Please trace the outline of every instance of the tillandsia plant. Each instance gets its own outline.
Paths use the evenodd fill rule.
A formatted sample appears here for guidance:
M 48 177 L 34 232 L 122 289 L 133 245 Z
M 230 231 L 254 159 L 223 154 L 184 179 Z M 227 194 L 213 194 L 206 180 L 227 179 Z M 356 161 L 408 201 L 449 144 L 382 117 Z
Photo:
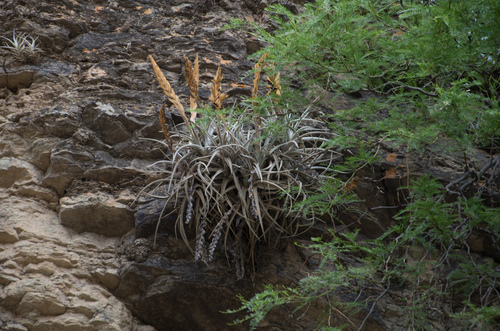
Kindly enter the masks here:
M 156 170 L 163 174 L 162 178 L 151 183 L 143 190 L 152 197 L 165 199 L 165 210 L 169 207 L 172 213 L 177 213 L 176 230 L 188 245 L 187 227 L 196 227 L 195 259 L 208 263 L 214 259 L 217 248 L 223 246 L 227 257 L 231 258 L 236 268 L 238 279 L 244 276 L 246 264 L 254 266 L 256 247 L 258 243 L 296 235 L 312 224 L 314 215 L 307 217 L 299 210 L 289 207 L 307 198 L 310 193 L 320 189 L 323 180 L 329 177 L 328 170 L 332 163 L 341 156 L 322 145 L 332 135 L 326 130 L 317 128 L 315 121 L 307 118 L 307 113 L 298 118 L 289 115 L 273 113 L 271 104 L 268 114 L 259 113 L 259 137 L 252 118 L 235 112 L 226 116 L 213 116 L 215 112 L 205 111 L 202 120 L 194 122 L 188 120 L 178 98 L 151 57 L 156 76 L 167 96 L 178 109 L 188 126 L 187 130 L 170 129 L 161 121 L 166 140 L 163 144 L 172 151 L 167 158 L 154 164 Z M 220 91 L 221 73 L 219 69 L 214 79 L 211 99 L 215 109 L 220 109 L 224 96 Z M 266 135 L 266 130 L 274 126 L 278 120 L 281 124 L 281 130 Z M 197 80 L 191 79 L 187 81 L 191 86 Z M 197 100 L 197 95 L 191 95 L 191 100 Z M 189 76 L 197 76 L 196 71 Z M 198 90 L 190 86 L 192 92 Z M 174 148 L 172 140 L 177 142 Z
M 36 44 L 38 38 L 39 37 L 35 38 L 30 35 L 23 32 L 24 33 L 17 34 L 14 30 L 13 34 L 12 39 L 0 36 L 0 38 L 7 40 L 10 44 L 6 46 L 1 46 L 0 48 L 6 49 L 10 51 L 15 59 L 21 62 L 33 63 L 37 62 L 40 56 L 41 50 Z

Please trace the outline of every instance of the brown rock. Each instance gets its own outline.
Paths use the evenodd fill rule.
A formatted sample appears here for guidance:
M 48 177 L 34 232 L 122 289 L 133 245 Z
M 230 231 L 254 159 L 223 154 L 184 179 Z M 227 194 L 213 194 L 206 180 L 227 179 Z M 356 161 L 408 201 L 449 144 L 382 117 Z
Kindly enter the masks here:
M 18 91 L 19 89 L 28 87 L 32 84 L 34 72 L 31 70 L 18 70 L 8 73 L 0 72 L 0 88 L 6 87 L 11 90 Z
M 128 232 L 134 226 L 134 214 L 130 208 L 116 201 L 113 196 L 103 193 L 98 192 L 94 193 L 83 194 L 75 197 L 67 197 L 60 199 L 60 209 L 59 216 L 62 224 L 72 228 L 79 232 L 92 232 L 107 236 L 120 236 Z

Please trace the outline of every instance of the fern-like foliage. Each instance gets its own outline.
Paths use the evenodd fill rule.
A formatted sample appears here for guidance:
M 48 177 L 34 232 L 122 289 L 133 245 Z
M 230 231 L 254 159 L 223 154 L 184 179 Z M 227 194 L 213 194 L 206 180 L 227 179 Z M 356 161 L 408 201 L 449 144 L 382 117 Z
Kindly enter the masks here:
M 277 28 L 272 31 L 256 22 L 233 21 L 229 28 L 243 27 L 270 45 L 261 50 L 282 74 L 282 84 L 318 89 L 352 97 L 354 106 L 334 110 L 330 125 L 349 134 L 331 140 L 331 146 L 362 145 L 362 141 L 409 150 L 417 150 L 425 157 L 451 157 L 451 152 L 462 151 L 465 161 L 463 175 L 445 185 L 427 175 L 417 179 L 408 168 L 408 196 L 404 199 L 405 205 L 380 207 L 399 208 L 399 212 L 393 217 L 394 225 L 380 237 L 372 240 L 361 240 L 355 232 L 332 233 L 333 240 L 313 239 L 312 249 L 323 257 L 324 264 L 292 290 L 269 286 L 249 300 L 242 299 L 241 310 L 249 312 L 245 319 L 255 329 L 273 307 L 289 303 L 299 305 L 324 297 L 329 306 L 322 321 L 330 327 L 365 330 L 368 318 L 374 315 L 381 299 L 389 297 L 396 302 L 401 318 L 397 329 L 435 330 L 438 324 L 453 329 L 498 330 L 500 325 L 500 268 L 498 263 L 500 215 L 498 195 L 500 182 L 499 138 L 500 134 L 500 7 L 497 0 L 428 1 L 414 0 L 317 0 L 305 3 L 299 14 L 293 14 L 282 5 L 274 5 L 267 9 Z M 478 147 L 489 152 L 489 159 L 481 166 L 467 164 L 466 156 Z M 319 201 L 329 195 L 316 195 L 298 206 L 329 206 Z M 334 169 L 360 175 L 357 168 L 345 162 Z M 367 314 L 362 323 L 355 323 L 348 318 L 362 310 Z M 355 157 L 367 159 L 360 148 Z M 487 243 L 491 248 L 476 247 L 478 236 L 480 245 Z M 482 252 L 490 258 L 476 254 L 474 250 Z

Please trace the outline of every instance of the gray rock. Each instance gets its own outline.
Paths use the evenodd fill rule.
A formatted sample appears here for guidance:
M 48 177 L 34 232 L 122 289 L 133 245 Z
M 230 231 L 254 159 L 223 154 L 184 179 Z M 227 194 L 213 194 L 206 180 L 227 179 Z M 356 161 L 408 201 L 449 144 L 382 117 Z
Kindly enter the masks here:
M 19 121 L 27 125 L 35 125 L 44 136 L 52 136 L 62 138 L 69 138 L 75 133 L 80 126 L 81 109 L 79 107 L 60 104 L 53 107 L 42 109 L 31 116 L 25 117 Z
M 102 141 L 107 144 L 112 145 L 122 142 L 132 137 L 132 135 L 118 119 L 117 111 L 109 104 L 105 104 L 98 102 L 97 103 L 86 107 L 83 113 L 83 122 L 92 130 L 97 133 L 97 134 Z
M 51 24 L 46 27 L 40 29 L 38 33 L 39 39 L 43 44 L 45 48 L 54 53 L 61 53 L 65 49 L 68 44 L 70 31 L 63 27 Z

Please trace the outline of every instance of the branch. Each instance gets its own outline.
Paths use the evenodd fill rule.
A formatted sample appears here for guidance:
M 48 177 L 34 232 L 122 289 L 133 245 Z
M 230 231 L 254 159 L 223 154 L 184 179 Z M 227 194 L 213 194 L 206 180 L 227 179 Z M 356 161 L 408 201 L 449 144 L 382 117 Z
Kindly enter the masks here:
M 415 87 L 407 85 L 402 85 L 395 87 L 384 93 L 384 94 L 388 94 L 392 92 L 392 91 L 396 89 L 401 88 L 409 90 L 414 90 L 424 94 L 428 96 L 434 97 L 438 97 L 440 95 L 433 93 L 427 92 L 424 90 L 418 87 Z
M 366 316 L 365 317 L 362 323 L 358 329 L 358 331 L 361 331 L 364 325 L 373 311 L 378 301 L 386 294 L 390 287 L 390 279 L 388 279 L 387 282 L 387 286 L 385 290 L 376 298 L 370 310 Z

